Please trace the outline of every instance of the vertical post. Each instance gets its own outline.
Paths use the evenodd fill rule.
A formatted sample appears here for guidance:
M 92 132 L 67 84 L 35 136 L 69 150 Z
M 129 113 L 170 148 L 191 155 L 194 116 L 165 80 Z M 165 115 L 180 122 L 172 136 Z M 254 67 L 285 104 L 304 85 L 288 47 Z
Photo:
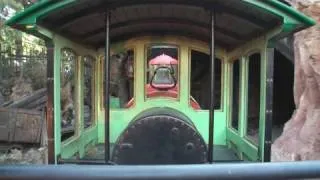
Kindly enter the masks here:
M 208 162 L 211 163 L 213 162 L 213 149 L 214 129 L 214 114 L 215 94 L 214 84 L 215 80 L 215 65 L 214 67 L 215 59 L 215 42 L 214 44 L 215 35 L 214 31 L 215 25 L 215 10 L 213 9 L 210 14 L 211 14 L 211 38 L 210 48 L 211 66 L 211 75 L 210 79 L 211 83 L 210 90 L 210 100 L 209 119 L 209 140 L 208 144 L 209 148 L 208 153 Z
M 266 99 L 265 126 L 265 133 L 264 152 L 264 156 L 263 161 L 266 162 L 270 162 L 271 156 L 272 133 L 272 129 L 273 113 L 272 108 L 273 110 L 273 81 L 274 61 L 274 48 L 268 48 L 267 51 L 267 60 L 266 65 L 267 63 L 266 74 Z
M 53 41 L 49 40 L 47 42 L 46 40 L 47 56 L 47 99 L 46 114 L 46 118 L 47 124 L 46 122 L 47 127 L 48 145 L 48 164 L 55 164 L 55 146 L 54 148 L 55 141 L 54 136 L 55 138 L 54 131 L 54 111 L 53 109 L 54 105 L 53 106 L 54 97 L 54 48 Z
M 110 149 L 109 142 L 109 130 L 110 132 L 109 125 L 110 112 L 109 103 L 109 82 L 110 76 L 109 78 L 110 66 L 109 58 L 110 54 L 110 36 L 109 32 L 110 22 L 110 14 L 109 10 L 107 10 L 105 20 L 105 65 L 105 79 L 104 94 L 105 104 L 104 102 L 105 108 L 105 162 L 108 163 L 109 161 L 109 153 Z

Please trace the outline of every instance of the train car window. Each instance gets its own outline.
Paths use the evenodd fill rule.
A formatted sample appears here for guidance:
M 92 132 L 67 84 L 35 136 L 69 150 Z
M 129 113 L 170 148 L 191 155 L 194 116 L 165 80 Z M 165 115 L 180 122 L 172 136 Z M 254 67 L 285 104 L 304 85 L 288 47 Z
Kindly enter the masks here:
M 76 94 L 75 90 L 76 70 L 76 59 L 77 57 L 75 52 L 71 49 L 66 48 L 61 50 L 61 76 L 60 74 L 61 80 L 61 92 L 61 98 L 61 118 L 62 140 L 68 139 L 74 135 L 75 135 L 75 125 L 77 121 L 76 116 Z
M 145 90 L 147 98 L 156 97 L 166 97 L 173 98 L 177 99 L 179 95 L 178 87 L 179 83 L 179 47 L 172 45 L 152 45 L 147 48 L 145 65 L 146 69 L 146 90 Z
M 84 128 L 87 128 L 94 124 L 93 116 L 94 96 L 94 61 L 95 59 L 91 56 L 85 56 L 84 59 L 84 75 L 83 79 L 84 83 L 83 95 L 84 101 L 83 100 L 84 106 L 83 110 L 84 110 L 83 114 L 84 118 Z
M 133 86 L 134 78 L 134 71 L 133 67 L 134 59 L 134 50 L 128 50 L 111 55 L 110 60 L 110 89 L 109 93 L 110 101 L 110 109 L 118 109 L 127 108 L 132 107 L 134 90 Z M 106 72 L 104 70 L 104 56 L 101 57 L 102 72 Z M 104 73 L 102 73 L 103 84 L 101 90 L 103 93 L 103 87 L 105 84 L 105 78 Z
M 247 98 L 248 96 L 247 105 L 247 124 L 246 133 L 247 137 L 255 143 L 258 144 L 259 136 L 259 130 L 260 108 L 260 85 L 261 79 L 260 81 L 261 75 L 261 58 L 259 53 L 256 53 L 249 56 L 248 73 L 248 93 Z
M 198 103 L 202 110 L 203 109 L 208 110 L 210 107 L 210 71 L 210 55 L 195 50 L 191 50 L 191 78 L 190 76 L 191 84 L 191 95 L 194 100 Z M 222 75 L 222 63 L 220 59 L 219 58 L 215 58 L 215 101 L 214 108 L 217 109 L 221 109 L 222 105 L 221 103 L 222 95 L 222 84 L 221 84 L 223 76 Z
M 232 70 L 232 101 L 231 126 L 234 129 L 238 130 L 239 118 L 240 99 L 240 64 L 239 60 L 235 60 L 233 63 Z
M 148 46 L 147 53 L 147 59 L 146 63 L 147 71 L 147 83 L 150 83 L 151 76 L 153 76 L 150 73 L 150 68 L 149 64 L 150 60 L 151 60 L 159 56 L 164 54 L 179 61 L 178 48 L 178 47 L 171 45 L 153 45 L 149 47 Z M 174 67 L 175 69 L 175 77 L 177 80 L 178 76 L 177 75 L 178 67 Z
M 154 58 L 160 55 L 165 54 L 169 56 L 178 60 L 178 47 L 171 45 L 154 45 L 148 48 L 147 58 L 148 60 L 149 61 Z

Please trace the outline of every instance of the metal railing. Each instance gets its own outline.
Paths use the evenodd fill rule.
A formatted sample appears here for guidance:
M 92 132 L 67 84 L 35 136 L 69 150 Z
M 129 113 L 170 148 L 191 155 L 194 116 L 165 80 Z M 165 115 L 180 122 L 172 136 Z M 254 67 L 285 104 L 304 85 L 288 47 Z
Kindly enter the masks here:
M 223 164 L 182 165 L 158 165 L 140 166 L 119 165 L 114 166 L 100 165 L 51 165 L 13 166 L 0 166 L 0 179 L 65 179 L 110 179 L 114 180 L 127 179 L 163 179 L 167 180 L 176 179 L 194 179 L 198 180 L 205 179 L 257 179 L 261 180 L 266 179 L 278 180 L 283 179 L 303 179 L 320 178 L 320 161 L 302 161 L 298 162 L 283 162 L 261 163 L 245 163 Z

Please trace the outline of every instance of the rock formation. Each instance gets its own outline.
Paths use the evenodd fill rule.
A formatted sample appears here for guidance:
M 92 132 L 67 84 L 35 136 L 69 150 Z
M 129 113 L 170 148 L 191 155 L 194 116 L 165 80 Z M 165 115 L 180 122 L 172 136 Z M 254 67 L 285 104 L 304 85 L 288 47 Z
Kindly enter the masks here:
M 42 147 L 38 149 L 34 148 L 27 149 L 26 151 L 22 151 L 20 150 L 14 149 L 9 152 L 5 153 L 0 152 L 0 164 L 3 165 L 28 165 L 35 164 L 39 165 L 43 164 L 47 164 L 47 148 L 43 147 Z
M 294 48 L 295 54 L 294 90 L 294 97 L 296 109 L 291 118 L 285 125 L 281 136 L 276 140 L 272 146 L 272 150 L 271 161 L 287 161 L 310 160 L 320 160 L 320 48 L 320 0 L 287 0 L 290 4 L 301 12 L 315 19 L 318 23 L 317 25 L 302 31 L 295 34 Z

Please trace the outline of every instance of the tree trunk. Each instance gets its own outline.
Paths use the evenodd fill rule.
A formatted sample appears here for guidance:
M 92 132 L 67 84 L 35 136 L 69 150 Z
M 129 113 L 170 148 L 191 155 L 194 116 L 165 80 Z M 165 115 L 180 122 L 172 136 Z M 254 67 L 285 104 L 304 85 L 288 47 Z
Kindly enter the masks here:
M 309 160 L 320 160 L 320 135 L 319 131 L 320 127 L 320 48 L 320 29 L 318 24 L 312 27 L 295 34 L 294 47 L 295 57 L 294 90 L 294 96 L 296 109 L 290 120 L 285 125 L 282 135 L 276 140 L 272 146 L 272 153 L 271 157 L 272 161 L 286 161 Z M 286 0 L 294 7 L 303 13 L 315 19 L 319 24 L 320 20 L 320 0 Z

